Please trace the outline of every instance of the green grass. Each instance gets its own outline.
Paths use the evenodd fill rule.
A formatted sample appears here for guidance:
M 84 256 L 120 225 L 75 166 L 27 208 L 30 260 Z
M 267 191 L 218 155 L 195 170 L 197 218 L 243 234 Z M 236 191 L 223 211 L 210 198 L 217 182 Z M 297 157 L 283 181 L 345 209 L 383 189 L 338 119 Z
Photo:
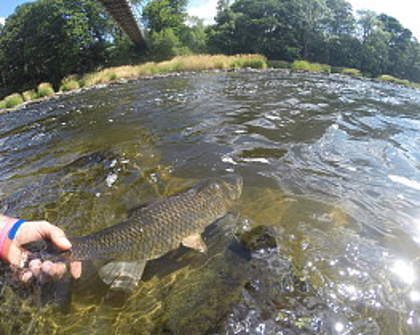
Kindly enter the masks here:
M 4 98 L 5 106 L 7 108 L 12 108 L 18 105 L 23 103 L 24 101 L 22 97 L 19 93 L 14 93 Z
M 331 66 L 331 73 L 340 73 L 342 72 L 344 68 L 343 67 Z
M 297 61 L 292 62 L 292 69 L 295 70 L 303 71 L 316 72 L 322 72 L 329 73 L 331 72 L 331 68 L 329 65 L 316 63 L 311 63 L 307 61 L 301 60 Z
M 173 60 L 174 61 L 161 62 L 156 64 L 156 69 L 157 73 L 164 73 L 179 72 L 184 70 L 186 68 L 185 67 L 183 63 L 179 61 Z
M 168 61 L 156 62 L 148 62 L 143 64 L 123 66 L 109 68 L 96 72 L 85 74 L 81 80 L 82 85 L 87 87 L 95 85 L 99 83 L 105 83 L 110 82 L 119 78 L 123 79 L 136 78 L 143 76 L 147 76 L 165 73 L 187 71 L 198 71 L 216 69 L 226 70 L 232 68 L 245 68 L 249 67 L 256 68 L 266 68 L 267 64 L 266 57 L 259 55 L 237 55 L 233 56 L 219 55 L 186 55 L 178 56 Z
M 38 98 L 39 97 L 36 91 L 34 90 L 28 90 L 24 92 L 23 91 L 22 95 L 25 102 L 34 100 Z
M 382 75 L 378 77 L 375 79 L 386 82 L 393 83 L 417 89 L 420 89 L 420 83 L 413 82 L 407 81 L 409 80 L 402 79 L 389 75 Z
M 265 60 L 263 59 L 254 59 L 250 58 L 252 59 L 240 59 L 233 61 L 230 65 L 230 67 L 235 68 L 247 68 L 262 69 L 267 68 L 267 64 Z
M 109 73 L 108 76 L 108 78 L 110 81 L 114 81 L 118 79 L 118 75 L 115 73 Z
M 360 70 L 352 68 L 343 68 L 340 73 L 345 75 L 349 75 L 355 77 L 361 77 L 363 76 Z
M 149 62 L 137 67 L 137 74 L 140 76 L 149 76 L 154 75 L 158 73 L 158 69 L 155 62 Z
M 54 90 L 51 84 L 49 83 L 42 83 L 38 85 L 37 90 L 39 97 L 49 97 L 55 94 Z
M 291 63 L 287 62 L 288 61 L 276 60 L 271 60 L 267 62 L 268 67 L 278 69 L 291 69 Z
M 6 102 L 4 100 L 0 100 L 0 109 L 5 109 L 6 107 Z
M 382 75 L 376 78 L 381 81 L 390 82 L 407 86 L 410 86 L 410 81 L 394 77 L 390 75 Z
M 63 92 L 75 90 L 80 88 L 80 85 L 78 81 L 74 80 L 64 80 L 60 86 L 59 90 Z

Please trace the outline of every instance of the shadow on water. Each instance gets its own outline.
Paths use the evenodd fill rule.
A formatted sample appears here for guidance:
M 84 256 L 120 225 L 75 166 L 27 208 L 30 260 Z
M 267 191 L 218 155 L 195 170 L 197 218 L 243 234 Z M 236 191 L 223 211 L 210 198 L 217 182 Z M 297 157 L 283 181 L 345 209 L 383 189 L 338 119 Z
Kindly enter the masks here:
M 419 116 L 420 94 L 414 90 L 335 75 L 277 72 L 181 75 L 170 78 L 134 82 L 97 89 L 30 106 L 15 113 L 0 115 L 0 212 L 32 219 L 45 218 L 62 227 L 72 236 L 95 231 L 124 219 L 130 209 L 150 199 L 175 193 L 203 178 L 234 170 L 244 177 L 245 185 L 243 195 L 237 207 L 240 217 L 229 216 L 209 227 L 204 235 L 210 251 L 204 255 L 182 248 L 147 264 L 143 280 L 132 295 L 120 299 L 109 297 L 106 287 L 96 278 L 94 268 L 85 267 L 84 278 L 74 285 L 70 313 L 62 314 L 50 306 L 34 308 L 32 291 L 12 281 L 6 267 L 2 264 L 0 333 L 120 334 L 417 334 L 420 330 L 420 298 L 419 265 L 420 221 Z M 272 243 L 249 251 L 241 240 L 246 233 L 259 231 L 265 225 Z

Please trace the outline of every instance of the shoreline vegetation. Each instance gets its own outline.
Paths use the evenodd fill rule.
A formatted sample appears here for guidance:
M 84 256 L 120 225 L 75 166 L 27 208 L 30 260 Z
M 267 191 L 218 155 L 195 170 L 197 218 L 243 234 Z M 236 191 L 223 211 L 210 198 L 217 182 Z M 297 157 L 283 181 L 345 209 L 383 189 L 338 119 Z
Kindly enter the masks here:
M 304 71 L 335 73 L 357 77 L 376 78 L 383 81 L 417 88 L 420 83 L 420 43 L 410 30 L 392 16 L 367 10 L 359 10 L 355 13 L 350 2 L 346 0 L 274 0 L 266 1 L 244 0 L 217 0 L 214 22 L 208 24 L 202 19 L 189 15 L 188 6 L 192 0 L 132 0 L 134 11 L 141 14 L 138 19 L 147 43 L 147 48 L 134 44 L 98 0 L 34 0 L 19 6 L 0 25 L 0 106 L 9 108 L 21 104 L 21 100 L 30 101 L 37 99 L 36 95 L 47 97 L 52 94 L 51 90 L 66 92 L 98 84 L 163 73 L 186 71 L 229 69 L 262 66 L 257 64 L 243 64 L 231 60 L 219 61 L 212 57 L 228 57 L 222 55 L 264 55 L 267 67 Z M 44 83 L 44 87 L 36 88 L 40 83 Z
M 37 88 L 20 93 L 14 93 L 9 95 L 0 101 L 0 113 L 30 102 L 34 102 L 55 96 L 58 93 L 63 93 L 73 91 L 82 88 L 92 87 L 99 84 L 106 84 L 122 80 L 137 79 L 160 74 L 189 71 L 227 70 L 244 69 L 248 68 L 257 69 L 284 69 L 294 71 L 300 71 L 326 73 L 333 73 L 351 76 L 357 78 L 369 78 L 359 70 L 351 68 L 336 67 L 324 64 L 314 63 L 302 60 L 298 60 L 293 62 L 279 61 L 268 61 L 265 56 L 256 54 L 238 55 L 231 56 L 223 55 L 198 55 L 178 56 L 168 61 L 156 62 L 148 62 L 137 65 L 131 65 L 112 67 L 89 73 L 82 75 L 71 75 L 66 77 L 62 80 L 58 92 L 54 91 L 53 86 L 49 83 L 40 83 Z M 396 84 L 417 89 L 420 89 L 420 84 L 397 78 L 390 75 L 381 75 L 373 79 L 378 81 Z

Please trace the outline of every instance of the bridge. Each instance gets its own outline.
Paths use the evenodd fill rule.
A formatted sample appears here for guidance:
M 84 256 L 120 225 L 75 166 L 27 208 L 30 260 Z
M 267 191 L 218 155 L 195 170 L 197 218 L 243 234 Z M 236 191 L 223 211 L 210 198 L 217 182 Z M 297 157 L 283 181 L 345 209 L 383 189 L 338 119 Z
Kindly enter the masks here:
M 128 0 L 97 0 L 105 7 L 108 12 L 119 25 L 125 33 L 126 33 L 133 43 L 142 48 L 146 48 L 146 42 L 143 35 L 135 16 L 133 10 L 133 8 Z

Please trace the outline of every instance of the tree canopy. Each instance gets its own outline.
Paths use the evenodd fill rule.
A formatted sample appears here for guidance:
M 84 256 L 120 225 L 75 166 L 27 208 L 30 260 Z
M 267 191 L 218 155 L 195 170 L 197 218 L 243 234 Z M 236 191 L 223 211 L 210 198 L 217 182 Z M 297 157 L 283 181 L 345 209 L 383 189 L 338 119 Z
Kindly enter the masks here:
M 351 4 L 345 0 L 237 0 L 232 3 L 225 0 L 219 0 L 215 25 L 208 29 L 208 45 L 211 51 L 217 53 L 261 53 L 270 58 L 287 60 L 304 59 L 337 66 L 354 67 L 374 76 L 385 73 L 414 81 L 420 82 L 420 46 L 409 29 L 404 28 L 398 20 L 390 16 L 365 10 L 359 12 L 354 17 Z
M 40 0 L 33 3 L 28 3 L 18 7 L 13 15 L 8 17 L 0 36 L 0 56 L 2 85 L 13 88 L 31 87 L 42 80 L 57 83 L 68 73 L 79 73 L 89 71 L 106 60 L 106 49 L 109 43 L 108 39 L 111 31 L 111 26 L 108 16 L 100 4 L 94 1 L 86 0 Z

